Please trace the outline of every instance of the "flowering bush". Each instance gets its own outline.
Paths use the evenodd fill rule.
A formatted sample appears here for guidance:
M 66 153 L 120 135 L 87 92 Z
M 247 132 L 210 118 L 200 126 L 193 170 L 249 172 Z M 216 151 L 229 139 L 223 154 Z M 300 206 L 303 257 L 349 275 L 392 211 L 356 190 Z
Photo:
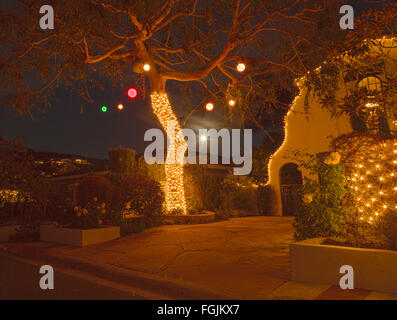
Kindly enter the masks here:
M 112 197 L 112 185 L 110 181 L 106 177 L 97 175 L 92 175 L 84 178 L 80 183 L 78 189 L 78 199 L 79 205 L 84 206 L 89 202 L 95 197 L 98 198 L 99 201 L 109 203 Z
M 305 194 L 303 197 L 303 202 L 306 203 L 311 203 L 313 200 L 314 194 L 312 193 L 308 193 L 310 194 Z
M 111 179 L 114 185 L 114 190 L 111 204 L 112 208 L 111 208 L 113 223 L 119 223 L 123 218 L 123 214 L 128 207 L 130 214 L 133 212 L 137 215 L 144 216 L 146 226 L 153 226 L 161 223 L 161 217 L 164 210 L 163 206 L 164 200 L 164 195 L 159 183 L 145 176 L 137 175 L 132 175 L 128 176 L 113 176 Z
M 340 160 L 340 154 L 337 152 L 332 152 L 325 158 L 324 163 L 328 165 L 335 165 L 339 164 Z
M 340 162 L 341 157 L 339 153 L 335 152 L 330 153 L 323 160 L 322 157 L 295 151 L 292 156 L 301 168 L 307 171 L 303 180 L 302 191 L 302 202 L 296 215 L 294 223 L 295 230 L 294 239 L 299 240 L 318 237 L 338 236 L 343 234 L 345 221 L 350 209 L 347 205 L 351 191 L 349 187 L 349 181 L 345 173 L 344 166 Z
M 94 197 L 91 201 L 87 203 L 84 207 L 76 206 L 73 209 L 73 214 L 74 216 L 72 220 L 72 227 L 79 228 L 83 229 L 96 227 L 101 225 L 105 222 L 107 210 L 105 202 L 99 202 L 98 198 Z

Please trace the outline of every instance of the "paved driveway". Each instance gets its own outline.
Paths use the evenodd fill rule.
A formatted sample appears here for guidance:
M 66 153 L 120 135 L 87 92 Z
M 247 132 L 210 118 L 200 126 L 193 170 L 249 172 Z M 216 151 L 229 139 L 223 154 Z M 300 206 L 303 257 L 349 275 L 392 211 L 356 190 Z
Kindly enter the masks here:
M 290 279 L 289 244 L 292 240 L 293 229 L 291 223 L 293 218 L 285 217 L 244 217 L 204 225 L 164 226 L 146 230 L 141 233 L 127 236 L 117 240 L 106 243 L 83 248 L 58 247 L 56 252 L 68 256 L 85 259 L 95 262 L 109 264 L 126 269 L 155 274 L 199 284 L 217 292 L 245 299 L 263 299 L 274 290 Z
M 0 255 L 0 300 L 69 300 L 80 299 L 107 300 L 144 299 L 145 297 L 133 292 L 128 292 L 109 286 L 107 282 L 97 278 L 92 277 L 88 280 L 86 276 L 82 277 L 77 273 L 68 271 L 63 272 L 57 267 L 54 279 L 54 290 L 42 290 L 39 286 L 39 280 L 43 275 L 39 273 L 41 265 L 33 263 L 5 255 Z

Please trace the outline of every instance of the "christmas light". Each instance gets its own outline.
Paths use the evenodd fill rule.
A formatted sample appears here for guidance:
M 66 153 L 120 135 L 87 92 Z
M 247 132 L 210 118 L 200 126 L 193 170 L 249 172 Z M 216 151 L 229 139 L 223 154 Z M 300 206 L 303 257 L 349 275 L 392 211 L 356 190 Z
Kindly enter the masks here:
M 150 69 L 150 65 L 149 64 L 145 64 L 143 67 L 143 68 L 145 71 L 149 71 Z
M 131 88 L 129 89 L 128 89 L 127 93 L 128 97 L 132 99 L 136 98 L 138 93 L 136 89 L 135 88 Z
M 230 106 L 234 106 L 235 105 L 235 101 L 233 100 L 229 100 L 229 104 Z
M 299 90 L 299 94 L 295 96 L 294 100 L 291 105 L 291 107 L 284 117 L 284 139 L 282 143 L 276 151 L 271 155 L 269 160 L 268 163 L 268 175 L 269 179 L 265 185 L 267 185 L 271 184 L 271 169 L 270 171 L 271 165 L 273 160 L 283 148 L 286 144 L 288 140 L 288 117 L 292 115 L 294 109 L 297 104 L 297 100 L 303 95 L 303 91 L 301 86 L 300 85 L 300 80 L 296 80 L 296 84 L 297 84 Z
M 238 72 L 242 72 L 245 71 L 246 67 L 244 63 L 240 63 L 236 66 L 238 67 L 236 68 Z
M 101 111 L 105 113 L 105 112 L 109 111 L 108 110 L 107 106 L 102 106 L 101 109 Z
M 167 158 L 165 166 L 166 182 L 165 194 L 167 210 L 180 209 L 186 214 L 186 206 L 184 190 L 183 159 L 186 148 L 186 143 L 181 128 L 175 115 L 172 110 L 167 94 L 163 93 L 153 93 L 151 96 L 152 107 L 154 112 L 164 129 L 168 135 L 167 126 L 172 122 L 174 125 L 174 137 L 169 137 L 169 142 L 170 144 L 167 151 Z
M 356 206 L 367 222 L 376 224 L 377 218 L 383 214 L 389 208 L 397 208 L 397 198 L 392 191 L 397 191 L 397 178 L 394 173 L 395 153 L 392 152 L 396 139 L 373 145 L 360 148 L 360 152 L 354 157 L 360 161 L 356 166 L 366 172 L 366 180 L 371 183 L 366 184 L 367 188 L 362 187 L 363 181 L 359 180 L 354 181 L 352 177 L 352 180 L 356 196 L 355 198 Z M 357 171 L 351 176 L 361 175 L 361 170 Z M 376 162 L 371 162 L 369 158 L 373 158 Z M 371 172 L 364 168 L 372 168 Z M 379 194 L 379 198 L 374 197 L 375 194 Z M 363 211 L 361 208 L 365 208 Z
M 207 111 L 212 111 L 214 109 L 214 105 L 211 103 L 207 103 L 205 107 Z
M 272 175 L 271 168 L 272 162 L 275 157 L 280 153 L 283 148 L 287 143 L 288 139 L 288 117 L 293 114 L 294 109 L 297 105 L 297 100 L 303 95 L 304 89 L 303 91 L 304 84 L 308 76 L 305 76 L 295 79 L 295 82 L 299 91 L 298 92 L 290 106 L 291 106 L 288 111 L 284 118 L 284 139 L 279 147 L 270 157 L 268 164 L 268 175 L 269 179 L 265 185 L 269 185 L 272 181 L 271 176 Z M 241 63 L 236 66 L 237 70 L 241 72 L 245 70 L 245 64 Z M 383 37 L 383 39 L 375 39 L 380 43 L 385 40 L 391 40 L 393 41 L 397 38 L 391 37 Z M 315 69 L 315 72 L 319 72 L 322 68 L 322 67 L 328 63 L 325 60 L 322 64 Z M 392 163 L 397 166 L 397 160 L 393 160 Z M 371 174 L 371 172 L 367 170 L 366 174 Z M 355 190 L 358 190 L 358 187 L 354 187 Z M 310 70 L 306 73 L 310 75 Z M 374 160 L 369 160 L 370 164 Z M 393 189 L 397 192 L 397 187 Z M 368 188 L 371 188 L 371 185 L 368 185 Z M 393 145 L 396 146 L 397 142 Z M 365 42 L 369 40 L 364 40 Z M 241 71 L 238 69 L 241 68 Z
M 120 103 L 117 107 L 119 111 L 120 109 L 120 111 L 124 109 L 124 106 L 121 104 Z

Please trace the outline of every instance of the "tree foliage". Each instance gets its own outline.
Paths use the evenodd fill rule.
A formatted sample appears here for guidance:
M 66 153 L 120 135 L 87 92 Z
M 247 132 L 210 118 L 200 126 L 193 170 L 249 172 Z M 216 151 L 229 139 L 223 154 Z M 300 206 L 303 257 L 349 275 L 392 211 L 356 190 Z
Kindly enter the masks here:
M 39 9 L 42 3 L 32 0 L 20 0 L 13 8 L 2 11 L 0 16 L 1 40 L 5 48 L 0 56 L 2 84 L 7 90 L 3 98 L 7 105 L 21 113 L 28 112 L 35 106 L 41 108 L 55 101 L 57 87 L 75 88 L 85 102 L 93 102 L 92 92 L 94 87 L 103 88 L 103 78 L 110 78 L 115 85 L 133 79 L 146 88 L 145 79 L 149 81 L 151 91 L 164 91 L 167 80 L 178 81 L 180 90 L 190 99 L 185 105 L 191 105 L 192 96 L 197 98 L 198 104 L 188 108 L 181 105 L 185 114 L 195 113 L 209 99 L 224 108 L 225 118 L 232 121 L 237 118 L 244 123 L 248 121 L 266 131 L 259 121 L 261 108 L 287 107 L 289 102 L 280 98 L 280 92 L 293 90 L 292 80 L 304 74 L 328 55 L 330 50 L 337 50 L 338 11 L 341 1 L 337 0 L 325 1 L 293 0 L 274 1 L 270 0 L 169 0 L 165 1 L 121 0 L 50 0 L 45 3 L 54 6 L 55 16 L 55 29 L 42 31 L 39 27 Z M 239 74 L 234 67 L 239 62 L 244 62 L 247 66 L 246 72 Z M 151 70 L 144 76 L 143 63 L 151 64 Z M 332 32 L 335 36 L 335 44 L 327 40 Z M 232 97 L 236 104 L 233 108 L 227 103 Z
M 364 132 L 370 130 L 366 122 L 368 118 L 368 106 L 374 105 L 379 106 L 379 114 L 377 127 L 384 136 L 389 135 L 393 128 L 387 120 L 392 121 L 397 119 L 396 99 L 397 81 L 397 60 L 396 55 L 397 43 L 396 39 L 397 25 L 397 4 L 388 4 L 378 10 L 369 10 L 355 20 L 355 29 L 348 33 L 343 42 L 345 50 L 340 50 L 330 53 L 329 57 L 312 72 L 300 79 L 300 86 L 306 90 L 306 97 L 305 104 L 308 112 L 313 97 L 318 98 L 321 105 L 335 117 L 345 114 L 351 119 L 352 126 L 355 131 Z M 369 91 L 365 88 L 356 84 L 367 76 L 381 76 L 382 88 Z

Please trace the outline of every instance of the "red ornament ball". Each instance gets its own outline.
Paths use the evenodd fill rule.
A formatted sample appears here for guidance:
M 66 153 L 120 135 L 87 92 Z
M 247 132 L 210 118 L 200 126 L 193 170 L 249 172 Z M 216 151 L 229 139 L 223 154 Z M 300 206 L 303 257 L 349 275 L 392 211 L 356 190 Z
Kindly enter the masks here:
M 132 99 L 136 98 L 138 93 L 136 89 L 135 88 L 131 88 L 129 89 L 128 89 L 127 93 L 128 97 Z

